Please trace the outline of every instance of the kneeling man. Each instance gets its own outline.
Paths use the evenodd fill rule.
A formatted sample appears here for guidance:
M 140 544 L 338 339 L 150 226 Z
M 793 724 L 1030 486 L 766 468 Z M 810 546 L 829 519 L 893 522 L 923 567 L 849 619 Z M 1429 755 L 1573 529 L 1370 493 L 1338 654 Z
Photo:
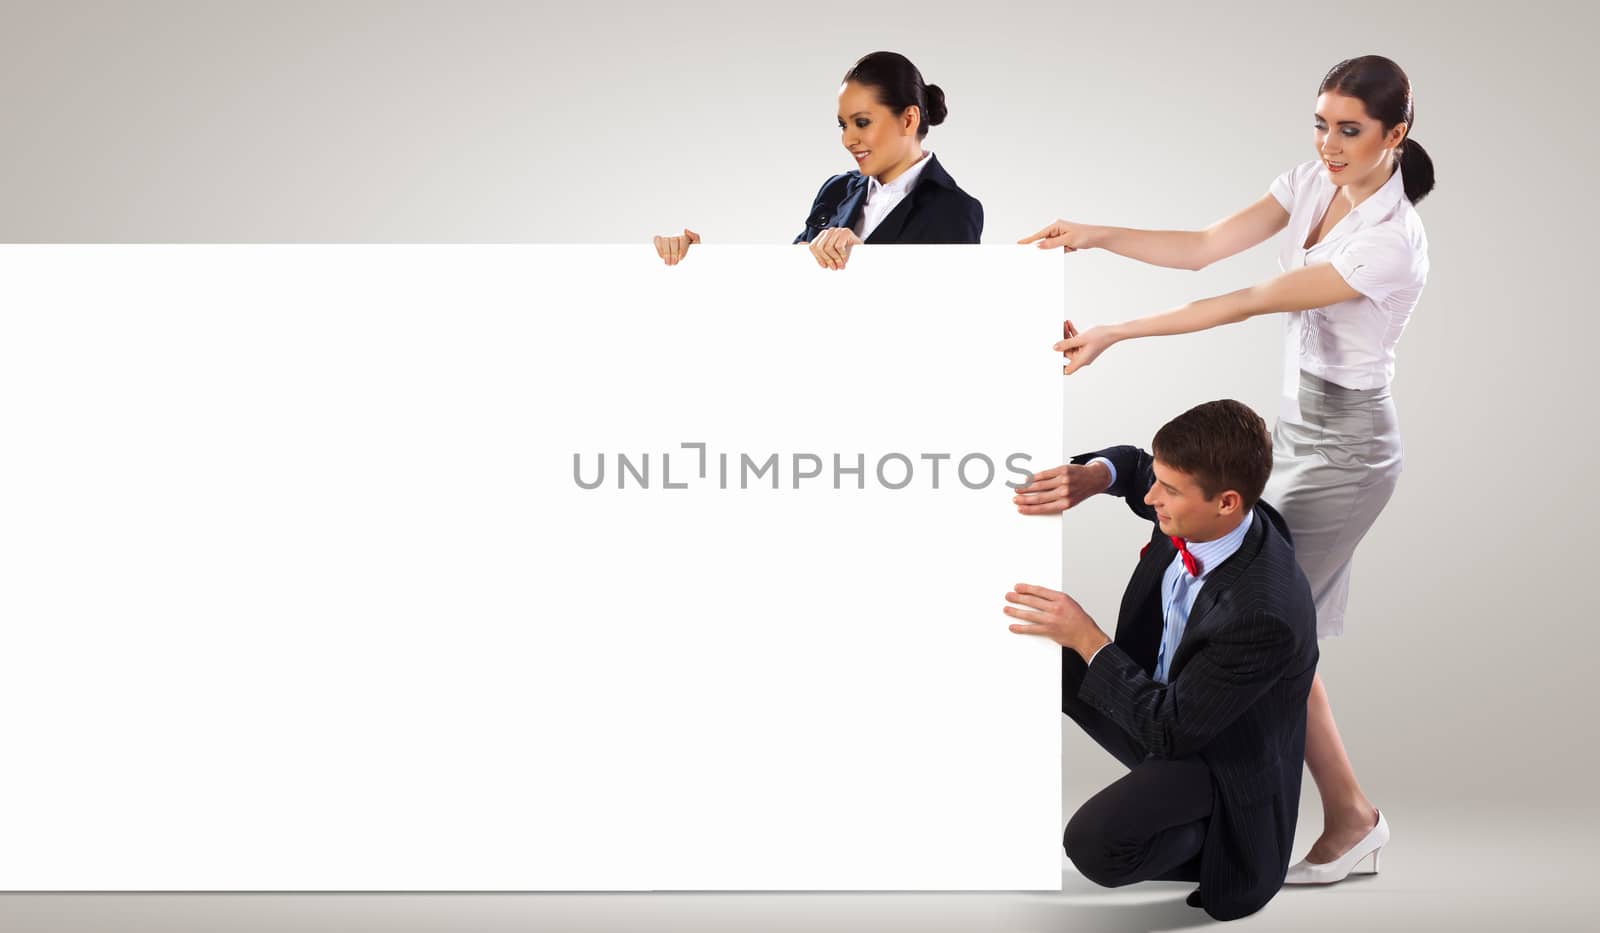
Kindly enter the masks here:
M 1129 446 L 1075 456 L 1071 464 L 1037 475 L 1019 498 L 1065 495 L 1070 506 L 1100 491 L 1123 497 L 1136 515 L 1155 524 L 1123 597 L 1114 638 L 1108 638 L 1070 595 L 1024 583 L 1006 595 L 1012 632 L 1049 637 L 1063 646 L 1063 711 L 1131 771 L 1089 799 L 1069 820 L 1064 837 L 1066 852 L 1085 877 L 1108 887 L 1155 879 L 1199 882 L 1189 901 L 1217 919 L 1234 919 L 1258 911 L 1280 888 L 1290 861 L 1303 766 L 1307 699 L 1318 656 L 1313 599 L 1280 514 L 1259 499 L 1272 467 L 1271 441 L 1261 417 L 1240 402 L 1225 400 L 1199 405 L 1167 423 L 1154 437 L 1151 455 Z

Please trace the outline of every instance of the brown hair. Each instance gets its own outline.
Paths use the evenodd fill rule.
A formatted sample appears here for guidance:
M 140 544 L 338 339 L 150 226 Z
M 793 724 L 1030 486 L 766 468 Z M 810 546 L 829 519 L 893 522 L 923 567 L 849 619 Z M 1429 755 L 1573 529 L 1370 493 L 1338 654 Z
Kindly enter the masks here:
M 1338 62 L 1324 77 L 1319 87 L 1319 94 L 1331 92 L 1360 100 L 1371 117 L 1380 121 L 1386 133 L 1402 122 L 1408 127 L 1397 153 L 1407 198 L 1416 204 L 1435 187 L 1434 168 L 1431 158 L 1414 138 L 1415 114 L 1411 84 L 1404 70 L 1394 61 L 1379 55 L 1367 55 Z
M 858 60 L 844 76 L 845 83 L 851 81 L 875 89 L 878 101 L 898 116 L 911 106 L 917 106 L 921 114 L 917 131 L 919 141 L 926 137 L 929 127 L 941 124 L 949 115 L 944 92 L 939 86 L 925 83 L 920 72 L 910 60 L 898 53 L 886 51 L 871 52 Z
M 1172 419 L 1157 432 L 1152 443 L 1152 454 L 1166 465 L 1194 476 L 1207 500 L 1213 499 L 1223 491 L 1231 489 L 1240 494 L 1244 510 L 1252 508 L 1259 499 L 1272 469 L 1272 443 L 1263 419 L 1249 407 L 1235 400 L 1227 399 L 1201 404 Z

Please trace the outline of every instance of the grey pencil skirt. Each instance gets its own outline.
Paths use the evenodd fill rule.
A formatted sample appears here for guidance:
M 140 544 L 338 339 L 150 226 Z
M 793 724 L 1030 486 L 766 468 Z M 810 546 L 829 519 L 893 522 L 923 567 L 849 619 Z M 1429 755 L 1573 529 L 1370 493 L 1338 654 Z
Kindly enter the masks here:
M 1273 429 L 1273 470 L 1262 497 L 1282 513 L 1292 534 L 1297 559 L 1310 584 L 1316 607 L 1319 638 L 1343 634 L 1353 553 L 1394 492 L 1401 471 L 1402 449 L 1397 415 L 1388 386 L 1364 391 L 1345 388 L 1302 371 L 1299 388 L 1300 421 L 1278 419 Z

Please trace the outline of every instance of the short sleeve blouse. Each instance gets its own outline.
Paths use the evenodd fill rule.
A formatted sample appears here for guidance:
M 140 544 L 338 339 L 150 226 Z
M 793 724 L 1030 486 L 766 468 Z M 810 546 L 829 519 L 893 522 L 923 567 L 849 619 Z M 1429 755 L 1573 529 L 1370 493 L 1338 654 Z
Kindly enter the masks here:
M 1298 396 L 1300 370 L 1350 389 L 1375 389 L 1388 385 L 1395 373 L 1395 347 L 1420 298 L 1428 272 L 1428 248 L 1423 224 L 1404 192 L 1403 177 L 1398 167 L 1384 185 L 1338 222 L 1320 242 L 1305 250 L 1304 244 L 1314 225 L 1319 224 L 1337 191 L 1321 161 L 1312 160 L 1283 173 L 1271 184 L 1270 193 L 1291 214 L 1279 258 L 1284 271 L 1327 262 L 1361 295 L 1334 305 L 1286 314 L 1283 415 L 1299 421 Z

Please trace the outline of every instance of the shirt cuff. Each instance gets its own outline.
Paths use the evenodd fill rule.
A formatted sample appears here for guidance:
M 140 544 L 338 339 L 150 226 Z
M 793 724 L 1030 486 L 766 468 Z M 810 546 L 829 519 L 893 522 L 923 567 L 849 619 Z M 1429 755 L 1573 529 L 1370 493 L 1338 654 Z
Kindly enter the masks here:
M 1108 641 L 1095 650 L 1088 659 L 1086 663 L 1086 667 L 1092 663 L 1099 653 L 1109 646 L 1112 642 Z
M 1110 486 L 1114 487 L 1116 483 L 1117 473 L 1115 466 L 1110 460 L 1104 457 L 1096 457 L 1088 461 L 1087 465 L 1092 465 L 1096 463 L 1102 463 L 1106 465 L 1111 475 L 1111 481 Z

